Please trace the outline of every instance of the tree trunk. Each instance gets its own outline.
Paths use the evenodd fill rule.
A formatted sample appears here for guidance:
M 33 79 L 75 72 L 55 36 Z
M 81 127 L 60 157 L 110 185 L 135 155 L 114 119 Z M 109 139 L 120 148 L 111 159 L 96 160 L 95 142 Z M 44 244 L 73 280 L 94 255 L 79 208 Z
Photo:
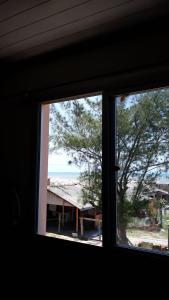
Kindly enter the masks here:
M 118 225 L 117 239 L 119 244 L 131 245 L 131 243 L 128 238 L 126 233 L 126 229 L 127 229 L 125 225 L 123 224 L 122 224 Z
M 117 240 L 119 244 L 130 245 L 132 245 L 127 236 L 127 224 L 128 220 L 125 219 L 126 212 L 125 205 L 125 200 L 124 198 L 126 190 L 123 189 L 117 192 Z
M 162 230 L 163 226 L 163 219 L 162 208 L 160 208 L 160 227 Z
M 121 244 L 128 244 L 128 239 L 127 238 L 126 231 L 125 227 L 121 225 L 118 229 L 118 242 Z

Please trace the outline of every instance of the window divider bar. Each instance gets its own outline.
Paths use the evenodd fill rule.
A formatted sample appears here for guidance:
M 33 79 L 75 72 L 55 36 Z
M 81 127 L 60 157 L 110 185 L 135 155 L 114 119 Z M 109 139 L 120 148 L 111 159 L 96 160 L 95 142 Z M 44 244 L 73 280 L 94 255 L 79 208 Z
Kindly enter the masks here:
M 102 157 L 103 161 L 102 170 L 102 199 L 103 221 L 103 246 L 107 248 L 111 248 L 111 247 L 116 245 L 116 172 L 115 168 L 116 158 L 116 146 L 115 144 L 116 134 L 115 105 L 115 97 L 111 94 L 107 92 L 103 92 L 103 104 L 102 127 Z

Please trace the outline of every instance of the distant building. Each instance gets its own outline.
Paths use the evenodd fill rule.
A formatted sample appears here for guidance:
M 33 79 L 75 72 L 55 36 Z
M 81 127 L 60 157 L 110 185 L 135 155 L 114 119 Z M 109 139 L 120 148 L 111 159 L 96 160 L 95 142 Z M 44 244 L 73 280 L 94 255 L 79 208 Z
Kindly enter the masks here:
M 74 185 L 52 186 L 48 186 L 47 189 L 47 221 L 49 221 L 53 219 L 57 220 L 58 228 L 58 232 L 60 228 L 62 228 L 67 224 L 73 225 L 75 229 L 76 232 L 78 232 L 79 226 L 79 218 L 82 217 L 90 217 L 95 218 L 95 217 L 97 213 L 96 209 L 90 204 L 89 203 L 85 204 L 83 204 L 82 197 L 82 188 L 80 184 L 72 184 Z
M 165 183 L 161 182 L 162 183 L 158 182 L 156 183 L 156 187 L 163 190 L 168 192 L 169 194 L 169 183 L 167 183 L 163 182 Z
M 167 191 L 168 187 L 168 185 L 165 186 L 163 185 L 158 184 L 156 188 L 153 188 L 155 189 L 151 192 L 150 193 L 149 195 L 154 198 L 158 198 L 166 200 L 166 204 L 169 204 L 169 191 Z

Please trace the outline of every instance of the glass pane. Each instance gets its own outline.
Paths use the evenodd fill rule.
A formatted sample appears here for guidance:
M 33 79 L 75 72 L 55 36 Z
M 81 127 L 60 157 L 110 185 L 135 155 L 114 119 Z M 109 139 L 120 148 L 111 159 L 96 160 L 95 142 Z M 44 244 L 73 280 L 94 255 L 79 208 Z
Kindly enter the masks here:
M 144 248 L 168 252 L 169 206 L 169 89 L 165 88 L 131 95 L 117 97 L 116 101 L 117 125 L 116 156 L 120 170 L 117 177 L 117 240 L 118 244 Z
M 60 102 L 53 103 L 49 105 L 49 142 L 48 165 L 47 205 L 46 224 L 46 235 L 53 237 L 100 246 L 102 245 L 102 208 L 101 197 L 102 175 L 102 95 L 97 95 L 74 100 L 67 100 Z

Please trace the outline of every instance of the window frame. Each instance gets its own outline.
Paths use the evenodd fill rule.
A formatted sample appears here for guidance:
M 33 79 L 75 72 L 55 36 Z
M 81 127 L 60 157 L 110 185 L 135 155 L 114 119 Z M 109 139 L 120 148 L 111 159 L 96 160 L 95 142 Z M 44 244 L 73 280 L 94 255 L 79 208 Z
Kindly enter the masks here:
M 37 133 L 37 151 L 38 155 L 36 167 L 37 170 L 36 175 L 36 189 L 38 192 L 40 173 L 39 175 L 40 159 L 40 145 L 41 137 L 40 139 L 41 125 L 41 105 L 54 102 L 56 99 L 73 98 L 78 98 L 84 95 L 92 95 L 102 93 L 102 151 L 103 149 L 102 158 L 102 194 L 103 216 L 103 243 L 102 247 L 98 247 L 91 245 L 87 245 L 79 243 L 75 243 L 77 247 L 81 247 L 103 249 L 114 252 L 143 255 L 150 257 L 158 257 L 168 259 L 169 254 L 163 253 L 157 250 L 149 250 L 140 248 L 136 248 L 125 245 L 119 245 L 116 243 L 116 186 L 115 179 L 116 175 L 115 164 L 115 153 L 116 155 L 115 144 L 116 116 L 115 114 L 116 104 L 115 100 L 118 95 L 123 94 L 135 93 L 143 91 L 165 87 L 167 87 L 167 81 L 159 81 L 158 78 L 153 82 L 148 81 L 141 85 L 138 80 L 140 76 L 136 77 L 132 82 L 130 81 L 135 77 L 131 76 L 127 88 L 122 74 L 122 84 L 119 85 L 119 78 L 116 88 L 112 89 L 112 87 L 117 82 L 111 77 L 104 77 L 103 87 L 101 90 L 101 86 L 100 78 L 82 82 L 70 84 L 44 91 L 37 92 L 32 94 L 32 98 L 36 99 L 37 110 L 38 114 L 37 125 L 38 128 Z M 37 226 L 39 194 L 37 191 L 36 196 L 34 227 L 34 232 L 36 236 L 40 236 L 37 233 Z M 66 242 L 70 245 L 75 242 L 69 241 Z M 59 239 L 54 239 L 61 243 L 63 242 Z M 49 237 L 43 236 L 44 239 L 49 239 Z M 115 200 L 115 201 L 112 201 L 112 195 Z M 44 100 L 46 97 L 47 101 Z

